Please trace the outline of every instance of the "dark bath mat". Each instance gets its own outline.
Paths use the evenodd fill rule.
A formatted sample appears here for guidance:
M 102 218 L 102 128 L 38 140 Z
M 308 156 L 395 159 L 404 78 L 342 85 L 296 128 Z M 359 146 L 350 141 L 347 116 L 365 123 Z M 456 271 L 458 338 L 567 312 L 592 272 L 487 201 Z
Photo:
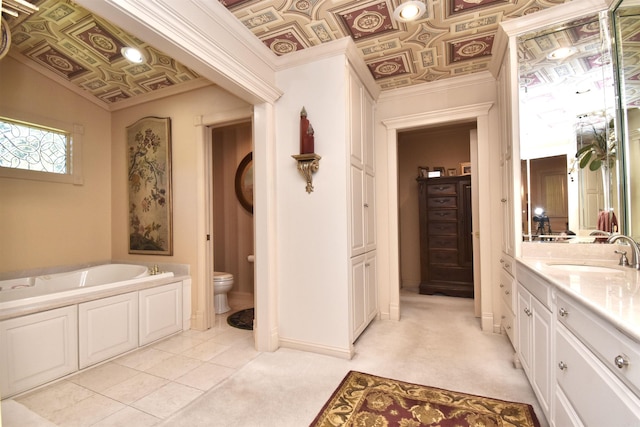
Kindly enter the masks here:
M 241 329 L 249 330 L 253 330 L 254 308 L 250 308 L 239 311 L 228 316 L 227 321 L 230 326 Z

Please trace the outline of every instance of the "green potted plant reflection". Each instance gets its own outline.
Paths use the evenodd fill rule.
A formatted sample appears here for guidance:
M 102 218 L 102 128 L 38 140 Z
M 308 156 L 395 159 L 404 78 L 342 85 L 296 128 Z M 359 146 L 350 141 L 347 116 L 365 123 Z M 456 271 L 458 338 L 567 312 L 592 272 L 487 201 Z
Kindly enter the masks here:
M 598 129 L 595 125 L 591 124 L 591 133 L 585 135 L 582 131 L 582 125 L 578 134 L 579 140 L 579 148 L 575 155 L 575 162 L 581 170 L 588 166 L 591 171 L 596 171 L 603 166 L 610 169 L 614 166 L 616 153 L 616 142 L 613 119 L 611 119 L 606 128 Z

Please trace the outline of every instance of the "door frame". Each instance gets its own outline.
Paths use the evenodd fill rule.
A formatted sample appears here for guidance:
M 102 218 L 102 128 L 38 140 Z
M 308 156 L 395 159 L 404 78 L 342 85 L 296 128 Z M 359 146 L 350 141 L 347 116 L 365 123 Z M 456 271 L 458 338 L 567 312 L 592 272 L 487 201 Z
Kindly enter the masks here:
M 481 257 L 480 253 L 491 254 L 491 242 L 488 233 L 491 229 L 490 198 L 479 195 L 490 195 L 489 160 L 490 147 L 489 128 L 489 111 L 494 104 L 490 102 L 387 119 L 381 121 L 387 130 L 387 162 L 388 170 L 387 195 L 389 242 L 389 280 L 379 282 L 388 284 L 389 306 L 389 317 L 394 320 L 400 320 L 399 224 L 398 219 L 398 160 L 397 156 L 398 132 L 427 126 L 452 124 L 476 120 L 477 130 L 477 159 L 472 159 L 472 188 L 478 193 L 477 202 L 472 205 L 472 216 L 478 220 L 474 222 L 474 250 L 476 246 L 480 250 L 473 257 L 478 259 L 479 272 L 474 272 L 474 282 L 479 278 L 479 283 L 474 283 L 474 288 L 480 292 L 476 294 L 476 315 L 481 316 L 482 331 L 493 331 L 493 319 L 490 256 Z M 480 229 L 487 230 L 487 238 L 480 239 Z

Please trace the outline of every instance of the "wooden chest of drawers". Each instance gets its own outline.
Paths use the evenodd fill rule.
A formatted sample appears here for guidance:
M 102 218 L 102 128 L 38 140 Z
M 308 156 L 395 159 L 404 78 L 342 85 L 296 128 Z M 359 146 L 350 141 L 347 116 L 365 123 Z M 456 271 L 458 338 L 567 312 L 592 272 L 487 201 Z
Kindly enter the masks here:
M 420 294 L 439 293 L 452 296 L 473 297 L 473 265 L 471 207 L 471 187 L 470 176 L 460 176 L 458 177 L 430 178 L 418 178 L 419 190 L 420 245 L 421 275 Z

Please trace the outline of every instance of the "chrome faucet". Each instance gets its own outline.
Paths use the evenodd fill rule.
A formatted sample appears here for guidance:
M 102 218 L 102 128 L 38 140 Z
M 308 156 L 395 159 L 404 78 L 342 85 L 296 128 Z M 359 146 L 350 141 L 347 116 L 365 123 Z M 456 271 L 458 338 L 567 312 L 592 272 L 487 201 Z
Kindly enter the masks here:
M 632 265 L 636 270 L 640 270 L 640 247 L 636 241 L 632 238 L 628 236 L 620 234 L 616 234 L 610 236 L 607 240 L 608 243 L 613 243 L 618 240 L 623 240 L 627 242 L 632 248 L 634 253 L 634 257 Z

